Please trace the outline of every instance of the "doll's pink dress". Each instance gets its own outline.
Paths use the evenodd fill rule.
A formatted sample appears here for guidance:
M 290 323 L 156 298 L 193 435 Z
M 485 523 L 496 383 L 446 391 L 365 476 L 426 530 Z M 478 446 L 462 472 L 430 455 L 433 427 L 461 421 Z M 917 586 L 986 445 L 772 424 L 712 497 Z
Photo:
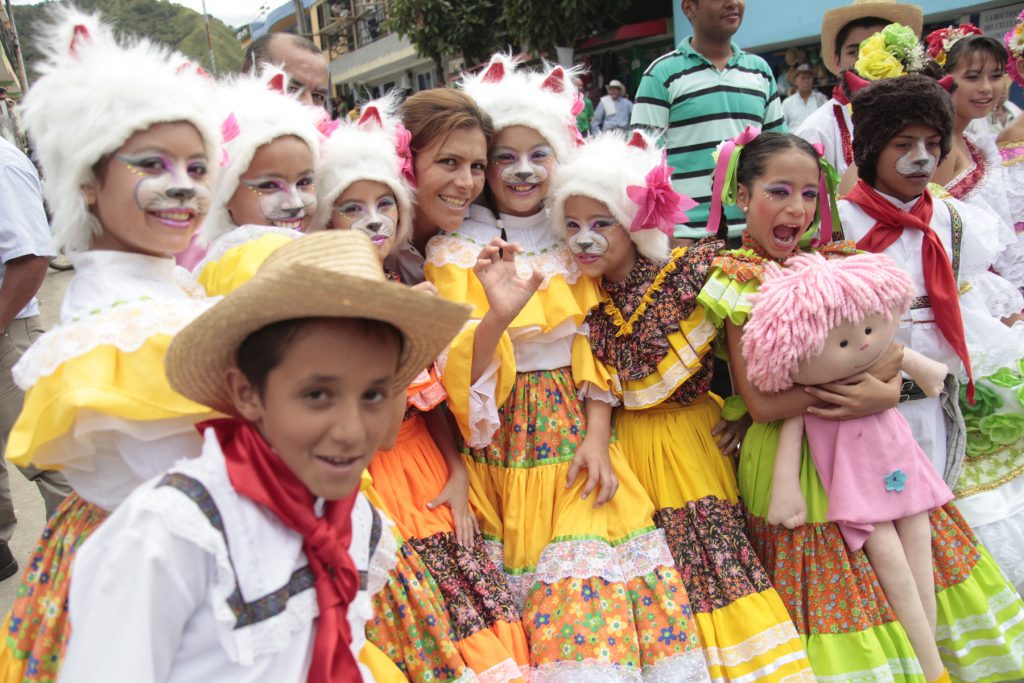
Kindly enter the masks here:
M 848 547 L 852 550 L 860 549 L 874 529 L 873 523 L 892 521 L 937 508 L 952 500 L 953 495 L 914 438 L 906 421 L 895 407 L 869 416 L 841 421 L 809 415 L 804 416 L 805 432 L 812 459 L 829 499 L 827 518 L 838 525 Z

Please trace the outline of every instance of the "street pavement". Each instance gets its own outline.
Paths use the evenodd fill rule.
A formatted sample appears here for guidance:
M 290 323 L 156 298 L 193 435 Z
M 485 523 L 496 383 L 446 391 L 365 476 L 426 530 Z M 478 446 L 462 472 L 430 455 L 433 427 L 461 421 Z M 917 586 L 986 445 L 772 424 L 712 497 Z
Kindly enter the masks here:
M 14 600 L 22 572 L 45 524 L 45 512 L 42 499 L 35 485 L 31 483 L 12 466 L 10 466 L 10 481 L 18 523 L 10 547 L 19 564 L 18 573 L 0 583 L 0 613 L 6 613 Z M 66 287 L 73 275 L 73 271 L 60 272 L 49 270 L 39 294 L 42 322 L 45 329 L 49 329 L 59 319 L 60 307 Z

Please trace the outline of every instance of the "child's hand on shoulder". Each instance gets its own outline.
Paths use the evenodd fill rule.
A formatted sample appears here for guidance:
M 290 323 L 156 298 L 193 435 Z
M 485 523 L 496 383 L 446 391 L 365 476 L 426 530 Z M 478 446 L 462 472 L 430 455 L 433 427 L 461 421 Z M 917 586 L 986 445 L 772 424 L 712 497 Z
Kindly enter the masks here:
M 567 475 L 566 488 L 570 488 L 577 484 L 579 476 L 584 468 L 587 472 L 587 478 L 581 492 L 581 499 L 586 499 L 598 487 L 598 493 L 593 507 L 598 508 L 611 500 L 617 490 L 619 483 L 612 467 L 606 438 L 594 437 L 589 432 L 577 449 Z
M 469 480 L 467 472 L 464 467 L 449 468 L 449 479 L 436 498 L 427 504 L 428 509 L 434 509 L 442 505 L 448 505 L 451 510 L 454 522 L 456 538 L 461 545 L 468 549 L 474 548 L 479 530 L 477 521 L 468 500 L 469 490 Z

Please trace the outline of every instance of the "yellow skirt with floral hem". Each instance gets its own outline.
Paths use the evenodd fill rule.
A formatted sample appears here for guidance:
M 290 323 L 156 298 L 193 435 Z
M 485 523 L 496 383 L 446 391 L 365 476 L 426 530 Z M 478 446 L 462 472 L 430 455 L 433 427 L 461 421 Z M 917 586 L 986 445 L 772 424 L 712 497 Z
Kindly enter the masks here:
M 713 681 L 815 681 L 814 676 L 796 628 L 745 534 L 745 519 L 731 462 L 720 453 L 711 431 L 721 416 L 717 397 L 706 395 L 691 404 L 664 403 L 645 410 L 618 410 L 615 419 L 616 433 L 629 464 L 657 508 L 653 519 L 664 531 L 685 585 Z
M 471 481 L 471 501 L 480 513 L 481 525 L 509 579 L 510 586 L 524 602 L 523 620 L 529 639 L 533 680 L 630 680 L 654 676 L 673 681 L 709 681 L 687 594 L 662 532 L 653 522 L 654 507 L 626 464 L 617 443 L 610 444 L 610 455 L 620 486 L 612 501 L 595 510 L 593 493 L 587 500 L 580 499 L 585 476 L 566 489 L 567 470 L 585 434 L 585 420 L 569 368 L 517 374 L 512 394 L 499 409 L 501 426 L 486 449 L 474 450 L 467 460 Z
M 67 602 L 72 564 L 78 548 L 105 519 L 109 513 L 72 493 L 59 506 L 45 527 L 22 575 L 15 600 L 3 626 L 4 640 L 0 650 L 0 683 L 57 682 L 60 667 L 70 635 Z
M 472 549 L 464 548 L 455 538 L 453 517 L 447 505 L 428 510 L 427 503 L 436 498 L 448 480 L 448 470 L 444 458 L 427 429 L 423 416 L 417 412 L 402 423 L 395 448 L 376 454 L 368 469 L 373 478 L 373 489 L 389 517 L 395 522 L 411 550 L 415 551 L 433 578 L 457 648 L 465 664 L 483 681 L 498 683 L 521 681 L 528 666 L 528 647 L 517 604 L 507 585 L 505 577 L 487 555 L 482 540 Z

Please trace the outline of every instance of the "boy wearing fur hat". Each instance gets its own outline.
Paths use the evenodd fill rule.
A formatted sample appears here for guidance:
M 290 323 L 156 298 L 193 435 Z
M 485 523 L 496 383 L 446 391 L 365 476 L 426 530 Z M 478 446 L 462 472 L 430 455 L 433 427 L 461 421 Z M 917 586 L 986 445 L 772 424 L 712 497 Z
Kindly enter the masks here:
M 873 82 L 854 93 L 854 159 L 861 178 L 839 204 L 844 232 L 860 249 L 887 254 L 909 273 L 918 294 L 895 336 L 897 341 L 930 358 L 943 362 L 967 385 L 960 394 L 970 427 L 966 463 L 957 454 L 957 444 L 963 444 L 963 421 L 946 419 L 946 410 L 956 410 L 956 394 L 951 401 L 926 397 L 913 381 L 904 381 L 900 409 L 919 444 L 954 491 L 963 478 L 998 463 L 971 460 L 972 444 L 985 437 L 989 422 L 980 422 L 1005 402 L 998 394 L 1001 378 L 988 388 L 984 380 L 1002 364 L 1016 363 L 1021 341 L 1001 341 L 1000 326 L 970 284 L 990 268 L 1000 248 L 996 220 L 986 212 L 951 198 L 935 199 L 927 188 L 934 171 L 950 149 L 954 118 L 950 96 L 936 80 L 919 74 Z M 989 556 L 974 540 L 970 528 L 952 505 L 932 515 L 938 613 L 936 634 L 942 659 L 953 680 L 1016 681 L 1024 667 L 1024 654 L 1011 644 L 1024 641 L 1024 605 Z M 1018 506 L 1019 494 L 1007 490 L 976 509 L 967 498 L 958 502 L 988 521 L 1010 509 L 998 501 L 1007 500 Z M 934 540 L 961 536 L 971 551 L 957 555 L 955 572 Z M 994 357 L 1002 347 L 1011 352 L 1011 361 Z M 1021 480 L 1018 473 L 1005 486 L 1012 490 Z M 1010 542 L 996 541 L 991 547 L 998 552 Z M 989 651 L 988 644 L 1006 644 Z
M 167 373 L 172 384 L 187 397 L 230 417 L 203 423 L 204 442 L 197 456 L 139 488 L 82 551 L 74 567 L 79 573 L 70 596 L 75 630 L 61 680 L 66 682 L 279 681 L 321 683 L 374 681 L 373 672 L 359 661 L 373 594 L 383 589 L 398 552 L 390 526 L 359 491 L 362 472 L 392 427 L 391 400 L 436 356 L 466 320 L 466 308 L 386 281 L 374 248 L 366 237 L 355 232 L 326 232 L 296 240 L 275 251 L 252 278 L 180 332 L 167 353 Z
M 923 23 L 923 12 L 917 5 L 891 0 L 853 0 L 851 5 L 830 10 L 824 13 L 822 21 L 822 60 L 827 69 L 837 76 L 852 68 L 857 60 L 861 42 L 890 23 L 899 23 L 910 27 L 919 38 Z M 835 167 L 841 176 L 853 161 L 852 137 L 853 129 L 848 98 L 839 84 L 833 89 L 832 97 L 804 120 L 794 133 L 814 144 L 823 144 L 825 158 Z

